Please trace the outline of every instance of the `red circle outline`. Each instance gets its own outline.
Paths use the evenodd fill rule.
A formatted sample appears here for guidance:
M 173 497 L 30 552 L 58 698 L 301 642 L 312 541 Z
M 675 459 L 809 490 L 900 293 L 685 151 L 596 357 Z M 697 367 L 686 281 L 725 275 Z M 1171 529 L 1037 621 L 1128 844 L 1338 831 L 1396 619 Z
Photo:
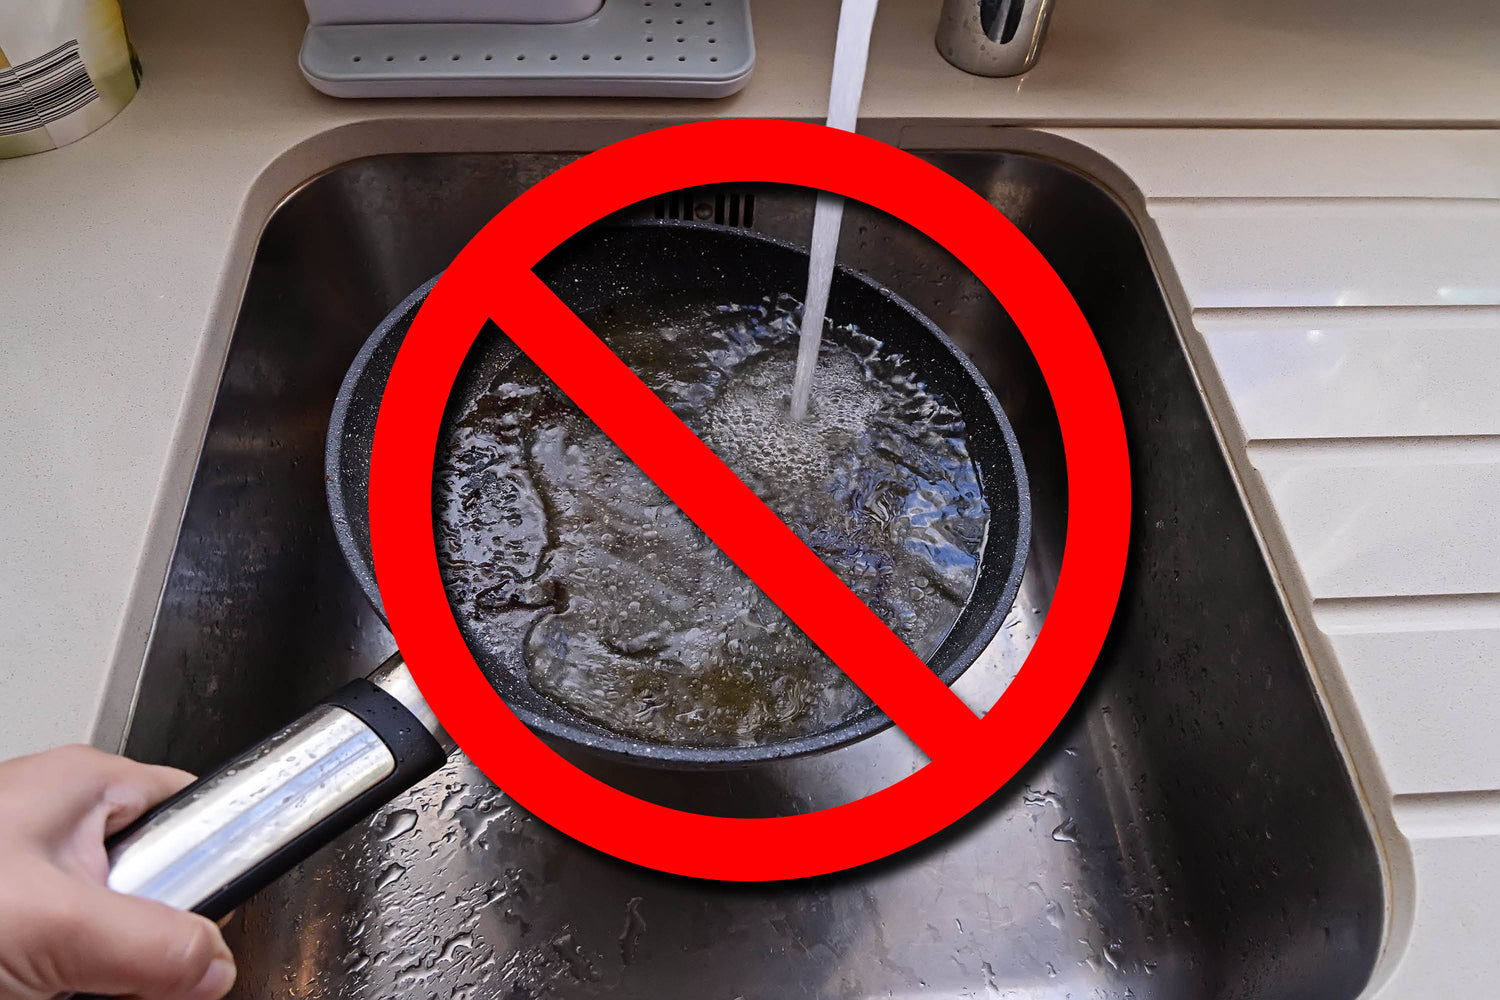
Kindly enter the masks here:
M 608 854 L 657 870 L 710 879 L 751 881 L 797 878 L 850 868 L 893 854 L 947 827 L 1000 789 L 1055 731 L 1093 666 L 1114 613 L 1123 576 L 1131 514 L 1128 456 L 1118 398 L 1092 332 L 1060 278 L 1025 236 L 977 193 L 925 161 L 873 139 L 815 125 L 756 119 L 709 121 L 654 131 L 605 147 L 554 172 L 503 209 L 459 254 L 425 300 L 395 360 L 377 421 L 370 473 L 371 539 L 380 591 L 392 629 L 421 692 L 459 745 L 514 801 L 550 825 Z M 968 267 L 1002 303 L 1031 348 L 1053 398 L 1065 450 L 1069 512 L 1062 565 L 1046 620 L 1022 669 L 976 728 L 968 754 L 943 756 L 893 785 L 844 805 L 793 816 L 747 819 L 716 817 L 663 807 L 621 792 L 573 767 L 519 721 L 495 692 L 469 652 L 448 605 L 437 563 L 431 509 L 431 479 L 442 412 L 465 355 L 511 276 L 522 275 L 565 239 L 599 218 L 668 190 L 737 182 L 775 182 L 821 189 L 872 205 L 919 229 Z

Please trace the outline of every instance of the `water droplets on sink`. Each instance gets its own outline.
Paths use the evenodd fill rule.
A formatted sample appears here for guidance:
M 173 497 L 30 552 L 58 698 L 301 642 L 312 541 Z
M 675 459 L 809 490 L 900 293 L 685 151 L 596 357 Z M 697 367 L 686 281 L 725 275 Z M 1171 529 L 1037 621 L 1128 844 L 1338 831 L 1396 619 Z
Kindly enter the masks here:
M 406 869 L 403 865 L 392 863 L 386 867 L 377 881 L 375 887 L 377 891 L 385 889 L 395 884 L 405 875 Z
M 379 837 L 380 841 L 390 841 L 402 836 L 415 828 L 417 823 L 417 815 L 415 811 L 410 809 L 398 809 L 388 813 Z

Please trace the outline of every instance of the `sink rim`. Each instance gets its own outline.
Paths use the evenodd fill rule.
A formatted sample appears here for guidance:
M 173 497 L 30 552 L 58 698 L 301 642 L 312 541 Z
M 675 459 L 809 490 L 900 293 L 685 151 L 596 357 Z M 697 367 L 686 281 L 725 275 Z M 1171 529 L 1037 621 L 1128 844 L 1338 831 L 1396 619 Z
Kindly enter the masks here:
M 1120 206 L 1140 239 L 1171 322 L 1208 415 L 1251 530 L 1272 575 L 1285 620 L 1291 628 L 1316 696 L 1317 706 L 1329 728 L 1349 782 L 1359 802 L 1380 860 L 1386 907 L 1383 936 L 1367 990 L 1374 990 L 1388 976 L 1403 948 L 1410 919 L 1402 919 L 1411 895 L 1409 846 L 1394 825 L 1384 784 L 1346 685 L 1339 676 L 1330 653 L 1313 654 L 1316 632 L 1309 616 L 1304 620 L 1295 603 L 1296 574 L 1284 572 L 1273 551 L 1278 545 L 1274 514 L 1262 492 L 1256 495 L 1252 468 L 1242 446 L 1230 447 L 1234 417 L 1220 386 L 1202 373 L 1213 371 L 1204 346 L 1189 334 L 1193 326 L 1182 319 L 1190 313 L 1161 238 L 1133 184 L 1114 165 L 1087 146 L 1062 137 L 1030 129 L 997 130 L 981 126 L 968 133 L 972 141 L 923 144 L 920 154 L 962 153 L 975 155 L 1012 154 L 1044 160 L 1078 175 Z M 344 156 L 299 181 L 276 200 L 276 209 L 323 175 L 364 160 L 421 153 L 440 155 L 480 152 L 539 153 L 557 152 L 555 147 L 515 149 L 432 148 L 394 149 L 386 147 L 351 157 Z M 269 211 L 250 236 L 248 257 L 253 258 L 273 216 Z M 250 273 L 247 261 L 244 280 L 232 306 L 236 321 L 228 323 L 224 341 L 236 327 Z M 164 560 L 152 616 L 153 629 L 171 559 Z M 305 154 L 321 135 L 276 160 L 273 167 Z M 201 447 L 193 450 L 188 484 L 195 480 Z M 177 532 L 173 530 L 168 556 L 175 555 Z M 1333 666 L 1330 677 L 1320 671 L 1320 662 Z M 275 171 L 269 166 L 257 181 L 264 180 Z M 137 662 L 136 693 L 142 679 Z M 209 380 L 217 398 L 218 380 Z M 1263 504 L 1264 516 L 1257 511 L 1257 502 Z M 138 700 L 131 698 L 132 716 Z M 1121 196 L 1121 191 L 1133 192 L 1133 197 Z M 1364 763 L 1355 759 L 1356 749 Z

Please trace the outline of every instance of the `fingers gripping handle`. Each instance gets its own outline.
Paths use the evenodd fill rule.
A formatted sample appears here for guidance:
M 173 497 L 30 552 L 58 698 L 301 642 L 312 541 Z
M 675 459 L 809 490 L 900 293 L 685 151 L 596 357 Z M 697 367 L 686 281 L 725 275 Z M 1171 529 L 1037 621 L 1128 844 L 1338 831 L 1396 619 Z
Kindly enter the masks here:
M 251 895 L 441 765 L 452 745 L 397 655 L 367 678 L 350 683 L 294 722 L 164 802 L 108 841 L 109 886 L 118 891 L 150 898 L 218 920 Z

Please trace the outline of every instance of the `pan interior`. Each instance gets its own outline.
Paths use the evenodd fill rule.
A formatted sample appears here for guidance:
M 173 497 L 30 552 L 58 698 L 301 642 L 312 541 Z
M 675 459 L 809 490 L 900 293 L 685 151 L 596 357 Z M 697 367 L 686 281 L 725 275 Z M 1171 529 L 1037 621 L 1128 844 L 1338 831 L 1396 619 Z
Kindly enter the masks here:
M 829 312 L 834 321 L 870 331 L 929 385 L 937 387 L 964 417 L 968 447 L 991 516 L 974 586 L 965 607 L 927 662 L 948 683 L 957 678 L 994 634 L 1016 594 L 1029 530 L 1029 502 L 1024 471 L 1010 426 L 982 379 L 932 324 L 905 303 L 865 279 L 846 272 L 836 278 Z M 570 308 L 585 318 L 632 303 L 679 298 L 685 289 L 726 302 L 756 302 L 797 290 L 805 275 L 805 254 L 796 248 L 734 230 L 678 222 L 594 227 L 564 244 L 538 267 L 538 273 Z M 613 733 L 571 712 L 532 687 L 522 649 L 525 633 L 538 614 L 523 611 L 493 619 L 478 632 L 459 616 L 477 660 L 508 706 L 541 733 L 612 756 L 679 767 L 733 765 L 828 749 L 862 737 L 889 723 L 875 706 L 865 706 L 829 728 L 750 746 L 707 746 L 654 742 Z M 367 595 L 379 606 L 369 555 L 366 484 L 374 419 L 389 367 L 430 283 L 402 303 L 370 338 L 344 383 L 329 432 L 329 494 L 341 543 Z M 439 448 L 439 469 L 463 438 L 457 420 L 521 359 L 515 346 L 491 323 L 478 337 L 451 395 Z

